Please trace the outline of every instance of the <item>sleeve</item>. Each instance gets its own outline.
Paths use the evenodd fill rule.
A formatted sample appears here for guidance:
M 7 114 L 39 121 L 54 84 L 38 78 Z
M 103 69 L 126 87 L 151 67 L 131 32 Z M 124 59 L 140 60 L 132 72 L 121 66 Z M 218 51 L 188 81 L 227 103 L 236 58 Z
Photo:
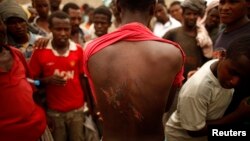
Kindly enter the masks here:
M 38 78 L 40 76 L 41 72 L 41 65 L 40 63 L 39 56 L 42 56 L 38 49 L 36 49 L 33 53 L 30 60 L 29 65 L 31 76 L 34 78 Z
M 183 75 L 184 71 L 184 67 L 183 65 L 181 69 L 176 76 L 174 81 L 173 84 L 174 86 L 181 87 L 183 80 L 185 79 Z M 183 60 L 183 62 L 184 62 L 184 61 Z
M 206 121 L 208 106 L 210 99 L 211 91 L 207 86 L 203 84 L 204 85 L 196 85 L 195 87 L 191 86 L 187 86 L 186 89 L 180 91 L 180 95 L 178 107 L 180 118 L 181 126 L 185 129 L 191 131 L 197 131 L 201 129 L 206 125 Z M 183 95 L 185 96 L 180 96 Z
M 184 65 L 186 58 L 186 56 L 183 50 L 180 46 L 179 44 L 175 44 L 176 47 L 180 50 L 182 57 L 182 65 L 181 69 L 177 74 L 173 83 L 174 86 L 181 87 L 182 85 L 182 83 L 185 78 L 183 74 L 184 74 Z

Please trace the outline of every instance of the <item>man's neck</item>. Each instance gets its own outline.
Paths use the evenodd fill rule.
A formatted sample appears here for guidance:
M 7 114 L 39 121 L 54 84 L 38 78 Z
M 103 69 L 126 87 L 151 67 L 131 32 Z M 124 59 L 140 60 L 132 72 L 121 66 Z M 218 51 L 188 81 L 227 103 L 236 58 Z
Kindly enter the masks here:
M 129 23 L 136 22 L 140 23 L 148 27 L 149 27 L 149 24 L 151 17 L 149 17 L 145 18 L 145 15 L 141 13 L 137 12 L 133 13 L 126 12 L 128 13 L 125 13 L 121 16 L 123 17 L 122 20 L 121 25 L 124 25 Z M 149 20 L 144 20 L 147 19 Z
M 193 27 L 183 26 L 184 30 L 186 33 L 187 34 L 191 36 L 196 36 L 197 33 L 196 26 Z
M 164 19 L 164 22 L 162 23 L 163 25 L 167 23 L 169 21 L 169 17 L 167 15 Z
M 228 32 L 233 31 L 241 27 L 250 22 L 250 21 L 246 15 L 245 17 L 237 21 L 230 24 L 227 24 L 225 30 L 223 31 Z
M 69 49 L 69 41 L 65 44 L 57 44 L 56 41 L 52 40 L 52 48 L 58 52 L 58 54 L 60 54 L 61 55 L 66 53 Z

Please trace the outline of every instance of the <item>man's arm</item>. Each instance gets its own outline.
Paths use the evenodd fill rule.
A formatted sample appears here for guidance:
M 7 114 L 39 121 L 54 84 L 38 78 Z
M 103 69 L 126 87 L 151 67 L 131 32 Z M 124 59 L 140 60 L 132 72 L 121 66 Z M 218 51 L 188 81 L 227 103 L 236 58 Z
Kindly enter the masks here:
M 218 126 L 231 124 L 240 120 L 245 117 L 250 115 L 250 105 L 246 103 L 248 102 L 247 101 L 250 97 L 243 99 L 237 109 L 233 112 L 219 119 L 215 120 L 207 121 L 205 127 L 198 131 L 188 131 L 188 134 L 193 137 L 205 136 L 208 135 L 208 127 L 211 126 Z
M 81 86 L 84 93 L 84 97 L 87 103 L 87 105 L 89 109 L 90 113 L 93 113 L 94 102 L 92 97 L 91 92 L 89 85 L 89 83 L 87 77 L 84 76 L 84 74 L 81 74 L 80 77 Z
M 167 101 L 166 107 L 165 108 L 165 112 L 169 112 L 170 109 L 172 105 L 177 94 L 177 91 L 181 88 L 179 86 L 175 85 L 173 85 L 170 90 L 169 95 Z

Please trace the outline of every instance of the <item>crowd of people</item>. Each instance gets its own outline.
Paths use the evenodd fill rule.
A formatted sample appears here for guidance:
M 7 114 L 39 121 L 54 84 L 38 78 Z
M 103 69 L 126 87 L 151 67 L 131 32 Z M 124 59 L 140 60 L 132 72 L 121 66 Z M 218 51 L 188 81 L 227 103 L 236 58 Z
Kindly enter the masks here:
M 250 83 L 250 0 L 213 0 L 208 2 L 204 0 L 192 0 L 174 1 L 168 5 L 162 0 L 116 0 L 104 1 L 103 5 L 93 6 L 85 3 L 81 6 L 73 2 L 64 3 L 60 0 L 31 0 L 29 5 L 22 5 L 13 0 L 0 0 L 0 141 L 139 141 L 207 141 L 212 128 L 235 129 L 250 129 L 250 108 L 248 87 Z

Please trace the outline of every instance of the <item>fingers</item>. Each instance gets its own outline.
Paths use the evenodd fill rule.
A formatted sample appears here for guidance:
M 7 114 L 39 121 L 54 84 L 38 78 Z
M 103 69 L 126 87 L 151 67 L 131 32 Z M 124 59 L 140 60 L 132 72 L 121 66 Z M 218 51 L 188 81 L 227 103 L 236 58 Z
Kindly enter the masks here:
M 49 38 L 40 38 L 36 40 L 34 44 L 34 48 L 37 49 L 42 49 L 46 48 L 47 45 L 49 41 Z
M 66 85 L 67 81 L 68 80 L 64 77 L 56 75 L 55 74 L 52 78 L 51 82 L 55 85 L 64 86 Z

